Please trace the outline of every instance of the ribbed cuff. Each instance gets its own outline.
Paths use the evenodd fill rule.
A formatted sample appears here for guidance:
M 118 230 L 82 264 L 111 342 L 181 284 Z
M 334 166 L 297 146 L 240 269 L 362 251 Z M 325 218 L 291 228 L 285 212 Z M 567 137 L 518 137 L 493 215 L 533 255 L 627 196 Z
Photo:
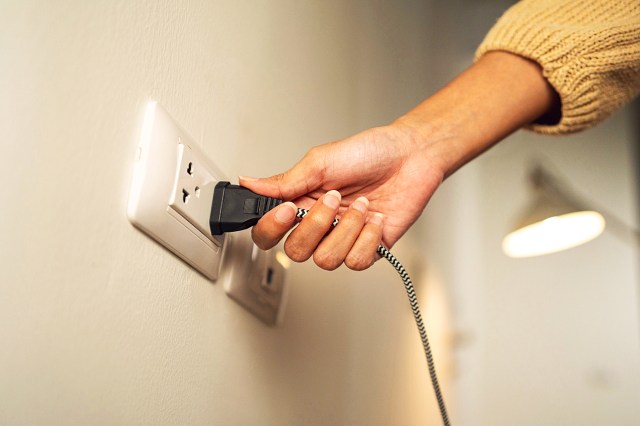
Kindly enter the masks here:
M 637 0 L 608 1 L 602 0 L 587 2 L 580 0 L 525 0 L 515 5 L 504 14 L 488 34 L 476 53 L 476 59 L 491 50 L 504 50 L 530 59 L 541 65 L 544 76 L 559 95 L 562 103 L 562 116 L 560 122 L 554 125 L 531 124 L 528 128 L 539 133 L 552 134 L 573 133 L 592 126 L 608 117 L 615 109 L 632 98 L 640 89 L 640 5 Z

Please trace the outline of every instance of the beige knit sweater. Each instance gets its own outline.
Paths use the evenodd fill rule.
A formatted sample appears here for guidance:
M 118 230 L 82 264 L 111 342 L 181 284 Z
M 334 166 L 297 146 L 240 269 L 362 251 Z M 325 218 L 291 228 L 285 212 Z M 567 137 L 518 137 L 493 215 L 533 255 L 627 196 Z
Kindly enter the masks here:
M 555 134 L 575 132 L 592 126 L 608 117 L 619 107 L 640 93 L 640 0 L 523 0 L 512 7 L 502 16 L 488 34 L 476 53 L 477 58 L 492 50 L 504 50 L 532 59 L 542 66 L 544 75 L 560 96 L 562 103 L 562 119 L 558 124 L 549 126 L 534 124 L 529 128 L 540 133 Z

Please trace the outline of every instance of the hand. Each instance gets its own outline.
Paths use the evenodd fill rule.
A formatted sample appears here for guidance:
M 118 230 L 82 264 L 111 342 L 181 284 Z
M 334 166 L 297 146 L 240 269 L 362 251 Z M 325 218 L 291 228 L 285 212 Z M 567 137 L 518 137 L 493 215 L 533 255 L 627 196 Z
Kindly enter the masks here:
M 314 148 L 298 163 L 285 173 L 265 179 L 241 178 L 240 183 L 258 193 L 291 201 L 282 205 L 265 215 L 253 229 L 252 235 L 256 244 L 263 249 L 272 248 L 295 224 L 296 205 L 311 209 L 309 214 L 289 236 L 285 244 L 285 251 L 292 260 L 300 262 L 312 257 L 321 268 L 331 270 L 345 263 L 350 269 L 366 269 L 374 262 L 376 247 L 380 242 L 389 248 L 401 237 L 420 215 L 431 196 L 444 178 L 522 126 L 538 119 L 544 121 L 558 119 L 560 108 L 559 96 L 545 79 L 540 66 L 531 60 L 506 52 L 489 52 L 445 87 L 389 126 L 371 129 L 346 139 Z M 341 216 L 341 223 L 329 233 L 334 215 Z
M 265 215 L 253 229 L 252 234 L 255 243 L 262 249 L 271 249 L 295 224 L 296 206 L 309 209 L 309 213 L 287 238 L 284 250 L 293 261 L 303 262 L 313 255 L 315 263 L 323 269 L 332 270 L 344 263 L 351 269 L 362 270 L 372 265 L 376 258 L 376 248 L 381 243 L 389 248 L 403 235 L 419 216 L 433 193 L 443 179 L 443 173 L 435 158 L 431 158 L 414 131 L 398 123 L 393 125 L 368 130 L 343 140 L 316 147 L 309 151 L 300 162 L 284 173 L 266 179 L 240 178 L 240 184 L 258 193 L 291 201 L 282 205 Z M 340 222 L 333 231 L 329 229 L 335 216 L 340 217 Z

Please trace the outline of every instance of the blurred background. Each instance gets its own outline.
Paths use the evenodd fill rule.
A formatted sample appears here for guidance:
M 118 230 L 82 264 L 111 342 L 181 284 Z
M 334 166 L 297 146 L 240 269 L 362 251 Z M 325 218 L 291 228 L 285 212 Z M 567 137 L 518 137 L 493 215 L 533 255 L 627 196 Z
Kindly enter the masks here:
M 4 200 L 0 220 L 0 424 L 440 424 L 421 346 L 402 285 L 393 269 L 383 262 L 360 274 L 344 268 L 326 273 L 309 262 L 290 268 L 291 289 L 283 325 L 269 329 L 225 296 L 222 286 L 210 282 L 128 223 L 126 208 L 144 104 L 157 99 L 192 136 L 227 176 L 266 176 L 286 170 L 311 147 L 392 121 L 434 92 L 472 62 L 474 51 L 496 19 L 514 2 L 498 0 L 297 1 L 289 0 L 173 2 L 3 0 L 0 4 L 0 168 Z M 560 253 L 517 260 L 503 255 L 500 242 L 529 198 L 527 176 L 535 161 L 559 174 L 578 193 L 638 229 L 638 108 L 628 106 L 598 128 L 570 137 L 545 137 L 521 131 L 449 178 L 435 195 L 418 224 L 393 248 L 415 280 L 452 422 L 467 425 L 640 424 L 640 362 L 638 246 L 607 231 L 592 242 Z

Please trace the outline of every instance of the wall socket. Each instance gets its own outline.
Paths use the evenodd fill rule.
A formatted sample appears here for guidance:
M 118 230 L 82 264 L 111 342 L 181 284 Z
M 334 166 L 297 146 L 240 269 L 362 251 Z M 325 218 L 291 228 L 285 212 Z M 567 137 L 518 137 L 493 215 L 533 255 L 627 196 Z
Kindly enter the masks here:
M 178 165 L 172 197 L 169 206 L 190 222 L 194 226 L 206 237 L 219 246 L 222 245 L 223 237 L 211 235 L 209 222 L 215 184 L 220 180 L 213 176 L 206 162 L 195 150 L 182 143 L 179 137 L 178 146 Z
M 229 234 L 227 238 L 220 279 L 224 286 L 227 295 L 268 325 L 280 325 L 283 319 L 288 291 L 287 276 L 286 271 L 289 266 L 289 260 L 283 252 L 275 248 L 268 251 L 262 251 L 252 242 L 249 229 L 237 233 Z
M 279 324 L 282 320 L 287 291 L 286 278 L 287 259 L 283 252 L 275 249 L 264 252 L 252 243 L 249 230 L 222 236 L 212 236 L 209 227 L 209 218 L 215 184 L 224 177 L 188 135 L 157 102 L 150 102 L 146 108 L 128 207 L 128 217 L 132 223 L 211 280 L 216 281 L 220 274 L 227 295 L 269 325 Z
M 170 250 L 211 280 L 217 280 L 224 241 L 224 236 L 212 236 L 208 225 L 214 186 L 222 177 L 222 173 L 215 167 L 192 139 L 169 115 L 164 109 L 155 102 L 149 102 L 146 108 L 128 207 L 128 217 L 133 224 Z

